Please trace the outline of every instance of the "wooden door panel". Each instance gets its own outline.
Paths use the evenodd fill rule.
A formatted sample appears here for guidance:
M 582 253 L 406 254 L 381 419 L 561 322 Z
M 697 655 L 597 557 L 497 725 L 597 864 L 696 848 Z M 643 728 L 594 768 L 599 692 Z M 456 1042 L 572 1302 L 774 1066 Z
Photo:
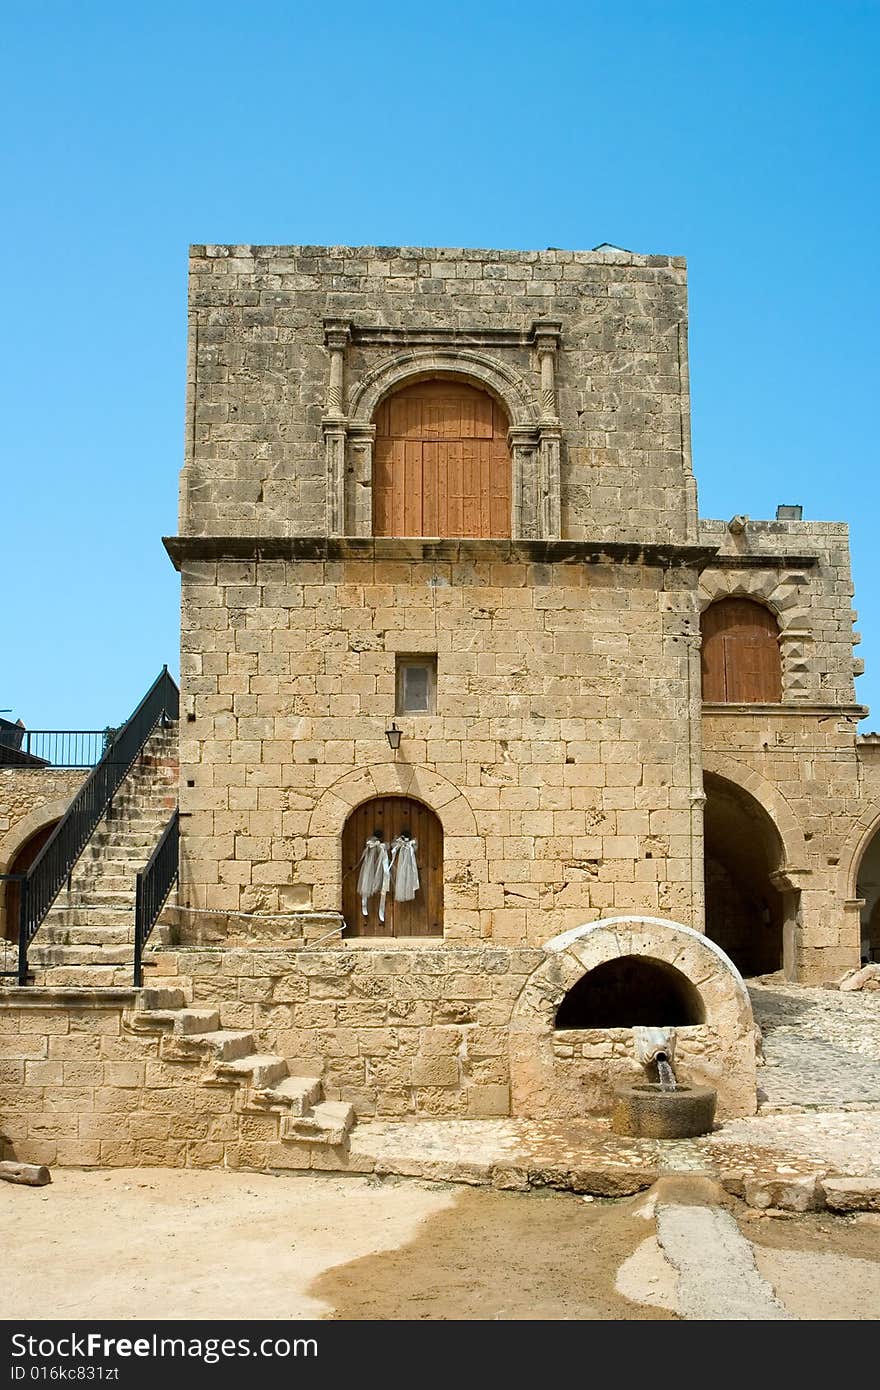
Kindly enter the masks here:
M 442 828 L 436 815 L 421 803 L 407 798 L 393 797 L 375 798 L 356 809 L 346 824 L 343 834 L 343 898 L 342 909 L 349 935 L 389 937 L 443 936 L 443 880 Z M 387 895 L 384 925 L 378 918 L 379 898 L 374 896 L 368 903 L 368 916 L 364 919 L 357 891 L 358 866 L 366 839 L 378 828 L 387 844 L 405 829 L 417 840 L 417 858 L 420 880 L 420 890 L 411 902 L 395 902 L 392 891 Z
M 443 537 L 503 537 L 511 534 L 511 462 L 507 442 L 507 419 L 488 394 L 463 383 L 448 381 L 426 381 L 406 388 L 384 402 L 377 412 L 373 486 L 373 529 L 375 535 L 435 535 Z
M 779 703 L 782 698 L 781 664 L 776 619 L 765 607 L 750 600 L 732 599 L 716 602 L 705 611 L 701 620 L 702 645 L 701 658 L 703 699 L 707 701 L 740 703 Z

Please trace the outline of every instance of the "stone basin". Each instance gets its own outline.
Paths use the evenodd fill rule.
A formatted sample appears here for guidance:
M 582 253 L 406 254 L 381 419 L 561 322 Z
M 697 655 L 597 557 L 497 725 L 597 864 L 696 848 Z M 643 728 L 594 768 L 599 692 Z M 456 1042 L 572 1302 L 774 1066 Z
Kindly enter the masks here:
M 616 1087 L 612 1117 L 612 1129 L 614 1133 L 644 1138 L 671 1139 L 694 1137 L 710 1132 L 714 1122 L 717 1094 L 715 1088 L 678 1083 L 675 1090 L 664 1090 L 659 1083 L 644 1082 Z

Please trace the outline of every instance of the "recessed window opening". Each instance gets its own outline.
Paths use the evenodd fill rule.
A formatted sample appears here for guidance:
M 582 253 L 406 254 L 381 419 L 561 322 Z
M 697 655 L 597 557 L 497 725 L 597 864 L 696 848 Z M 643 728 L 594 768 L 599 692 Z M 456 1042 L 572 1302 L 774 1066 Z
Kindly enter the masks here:
M 673 966 L 655 958 L 629 955 L 603 963 L 587 973 L 568 991 L 558 1007 L 555 1023 L 557 1029 L 631 1028 L 637 1026 L 685 1026 L 704 1023 L 705 1008 L 698 992 L 691 982 Z
M 397 656 L 396 677 L 396 714 L 432 714 L 436 712 L 436 677 L 437 659 L 435 655 Z

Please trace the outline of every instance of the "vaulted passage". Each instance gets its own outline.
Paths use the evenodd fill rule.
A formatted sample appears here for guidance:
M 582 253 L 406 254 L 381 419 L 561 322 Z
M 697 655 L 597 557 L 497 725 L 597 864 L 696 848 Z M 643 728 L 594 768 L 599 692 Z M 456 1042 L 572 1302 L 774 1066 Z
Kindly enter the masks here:
M 858 872 L 857 897 L 864 900 L 865 905 L 861 915 L 861 957 L 863 961 L 880 962 L 880 830 L 877 830 L 866 849 Z
M 555 1022 L 556 1029 L 630 1028 L 637 1026 L 686 1026 L 705 1022 L 705 1010 L 697 990 L 683 974 L 668 963 L 651 957 L 627 955 L 603 963 L 585 974 L 568 992 L 559 1005 Z
M 721 777 L 705 773 L 704 853 L 705 857 L 706 934 L 724 950 L 745 977 L 774 972 L 783 966 L 783 928 L 787 917 L 796 912 L 796 894 L 779 890 L 772 878 L 783 862 L 782 842 L 777 830 L 764 809 L 743 789 Z
M 427 380 L 402 389 L 385 400 L 377 411 L 373 487 L 373 534 L 377 536 L 504 537 L 511 536 L 511 462 L 507 439 L 509 423 L 501 407 L 485 392 L 457 380 Z
M 779 703 L 782 698 L 781 662 L 776 618 L 765 606 L 748 599 L 732 598 L 715 602 L 703 613 L 701 621 L 703 699 L 708 702 L 735 703 Z
M 356 808 L 344 825 L 342 847 L 343 891 L 343 909 L 347 935 L 395 937 L 443 936 L 443 832 L 438 816 L 420 801 L 400 796 L 373 798 Z M 390 848 L 399 837 L 409 837 L 416 842 L 415 854 L 420 886 L 412 899 L 400 900 L 397 895 L 398 875 L 402 862 L 400 856 L 392 864 L 389 886 L 384 901 L 384 923 L 380 918 L 382 900 L 379 891 L 368 896 L 366 916 L 358 889 L 359 872 L 366 844 L 371 836 Z

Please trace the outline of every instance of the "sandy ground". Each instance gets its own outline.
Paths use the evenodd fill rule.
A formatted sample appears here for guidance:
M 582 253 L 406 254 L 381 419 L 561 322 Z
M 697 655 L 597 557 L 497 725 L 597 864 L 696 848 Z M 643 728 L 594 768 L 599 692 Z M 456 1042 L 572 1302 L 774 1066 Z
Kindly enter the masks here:
M 666 1310 L 637 1306 L 613 1291 L 615 1269 L 645 1236 L 644 1222 L 631 1215 L 632 1203 L 585 1202 L 567 1193 L 523 1194 L 433 1186 L 415 1181 L 309 1175 L 277 1178 L 249 1173 L 142 1170 L 99 1172 L 56 1170 L 52 1184 L 41 1190 L 0 1184 L 0 1241 L 5 1269 L 0 1294 L 0 1316 L 8 1318 L 25 1306 L 34 1319 L 95 1317 L 131 1319 L 233 1318 L 416 1319 L 601 1319 L 669 1317 Z
M 435 1185 L 411 1180 L 311 1175 L 276 1177 L 247 1173 L 139 1169 L 96 1172 L 57 1170 L 49 1188 L 36 1189 L 0 1184 L 0 1241 L 5 1269 L 0 1294 L 0 1317 L 10 1318 L 26 1306 L 34 1319 L 95 1317 L 127 1319 L 325 1319 L 644 1320 L 676 1317 L 676 1278 L 656 1244 L 651 1196 L 590 1202 L 557 1192 L 512 1193 Z M 758 1269 L 794 1317 L 808 1319 L 875 1319 L 880 1317 L 880 1225 L 869 1218 L 840 1219 L 817 1214 L 782 1219 L 760 1218 L 732 1203 L 740 1228 L 754 1247 Z

